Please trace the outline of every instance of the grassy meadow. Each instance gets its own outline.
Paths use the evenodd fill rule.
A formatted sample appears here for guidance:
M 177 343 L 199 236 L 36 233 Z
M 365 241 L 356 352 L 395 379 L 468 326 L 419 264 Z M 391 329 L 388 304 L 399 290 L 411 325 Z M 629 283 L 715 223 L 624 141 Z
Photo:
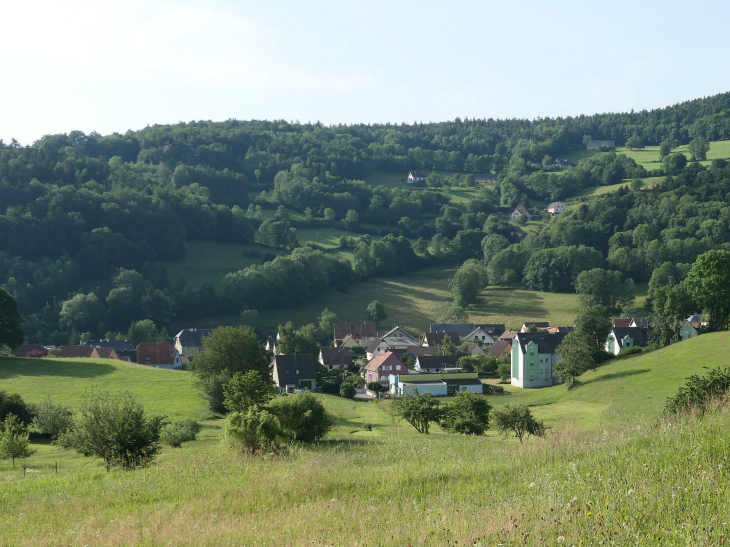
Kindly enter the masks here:
M 355 402 L 334 396 L 318 395 L 338 420 L 335 430 L 317 446 L 290 446 L 285 453 L 252 457 L 219 440 L 221 421 L 209 422 L 202 438 L 179 449 L 164 449 L 156 462 L 144 470 L 106 472 L 97 461 L 47 445 L 25 462 L 26 472 L 0 460 L 0 527 L 3 545 L 172 544 L 291 545 L 513 545 L 522 544 L 609 545 L 721 545 L 730 531 L 728 524 L 730 447 L 726 433 L 730 410 L 719 406 L 704 417 L 661 418 L 664 399 L 682 385 L 686 376 L 707 366 L 728 365 L 729 333 L 707 335 L 652 353 L 613 361 L 581 377 L 581 385 L 571 393 L 563 386 L 488 397 L 493 405 L 524 401 L 553 428 L 545 439 L 529 438 L 524 445 L 491 432 L 482 438 L 450 435 L 435 428 L 427 437 L 391 417 L 388 402 Z M 38 385 L 13 385 L 27 399 L 40 395 Z M 25 360 L 4 359 L 0 367 L 15 369 L 20 380 Z M 158 403 L 165 405 L 174 397 L 161 388 Z M 79 379 L 81 385 L 95 380 Z

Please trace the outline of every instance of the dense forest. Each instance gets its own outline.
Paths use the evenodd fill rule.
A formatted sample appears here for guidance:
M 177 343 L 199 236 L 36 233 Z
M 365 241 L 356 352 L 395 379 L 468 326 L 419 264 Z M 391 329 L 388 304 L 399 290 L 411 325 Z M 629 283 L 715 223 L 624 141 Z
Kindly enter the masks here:
M 272 121 L 193 122 L 105 136 L 77 132 L 48 136 L 29 146 L 0 142 L 0 283 L 17 299 L 29 341 L 61 344 L 88 335 L 125 332 L 133 320 L 148 319 L 169 329 L 182 322 L 213 315 L 288 306 L 310 300 L 323 291 L 371 276 L 397 275 L 431 264 L 481 260 L 492 283 L 522 283 L 531 289 L 572 291 L 579 272 L 589 267 L 607 268 L 635 281 L 650 280 L 654 271 L 667 263 L 679 271 L 705 249 L 728 248 L 730 172 L 722 160 L 705 169 L 696 163 L 653 174 L 669 174 L 663 184 L 642 191 L 639 183 L 587 203 L 550 223 L 543 231 L 520 241 L 503 218 L 505 209 L 527 199 L 564 199 L 587 187 L 643 178 L 649 174 L 632 160 L 614 152 L 600 153 L 557 175 L 539 167 L 544 161 L 584 147 L 585 139 L 614 139 L 620 144 L 637 137 L 647 144 L 685 144 L 698 137 L 710 140 L 730 139 L 730 93 L 649 111 L 535 120 L 456 120 L 442 123 L 330 126 Z M 221 241 L 270 247 L 273 253 L 261 255 L 261 263 L 229 275 L 220 286 L 193 287 L 167 272 L 163 262 L 183 258 L 191 241 Z M 393 188 L 366 183 L 372 170 L 406 173 L 410 169 L 497 173 L 499 181 L 463 206 L 454 206 L 440 188 L 448 181 L 434 172 L 423 187 Z M 296 227 L 334 226 L 354 233 L 340 243 L 355 253 L 353 265 L 311 246 L 299 248 Z M 447 182 L 473 185 L 466 175 Z M 290 218 L 289 210 L 301 212 L 304 218 Z M 269 218 L 262 211 L 282 206 Z

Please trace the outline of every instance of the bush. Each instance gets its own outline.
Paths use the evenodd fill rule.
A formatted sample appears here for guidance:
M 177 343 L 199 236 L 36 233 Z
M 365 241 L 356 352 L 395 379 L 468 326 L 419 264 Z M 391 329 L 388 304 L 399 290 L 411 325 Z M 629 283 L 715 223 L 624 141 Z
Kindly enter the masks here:
M 665 405 L 665 412 L 672 413 L 694 409 L 704 412 L 707 406 L 713 399 L 726 396 L 730 388 L 730 367 L 712 369 L 706 376 L 701 377 L 697 375 L 690 376 L 686 385 L 680 388 L 676 394 L 668 399 Z
M 632 346 L 634 347 L 628 347 L 621 349 L 620 354 L 619 352 L 618 357 L 623 357 L 631 355 L 639 354 L 643 352 L 644 348 L 640 347 Z
M 69 430 L 73 427 L 73 414 L 71 410 L 61 405 L 54 404 L 51 399 L 48 397 L 40 403 L 35 405 L 31 405 L 31 409 L 33 416 L 32 425 L 35 431 L 40 434 L 49 437 L 55 441 L 63 433 Z
M 224 406 L 228 411 L 245 412 L 253 405 L 263 406 L 271 400 L 275 395 L 275 391 L 271 383 L 270 379 L 264 377 L 257 371 L 251 370 L 245 373 L 237 372 L 229 382 L 223 386 L 224 398 Z
M 228 439 L 242 444 L 245 449 L 252 453 L 276 450 L 279 446 L 279 442 L 283 435 L 279 420 L 274 414 L 257 406 L 251 406 L 245 413 L 239 412 L 232 412 L 227 416 L 225 434 Z
M 322 402 L 309 392 L 286 397 L 273 409 L 278 418 L 284 433 L 296 441 L 311 442 L 322 439 L 334 426 L 334 419 L 326 410 Z
M 544 437 L 548 429 L 543 422 L 535 419 L 526 405 L 517 405 L 513 406 L 508 404 L 504 407 L 493 412 L 496 429 L 505 435 L 513 432 L 522 445 L 523 437 L 531 435 Z
M 32 421 L 33 416 L 30 407 L 25 403 L 20 395 L 15 393 L 8 393 L 5 391 L 0 391 L 0 422 L 3 422 L 8 415 L 12 414 L 18 418 L 23 424 L 29 425 Z
M 203 427 L 194 420 L 181 420 L 169 424 L 162 430 L 160 438 L 163 443 L 175 448 L 180 447 L 182 443 L 196 440 L 197 435 Z
M 33 358 L 41 358 L 45 357 L 46 353 L 44 351 L 40 350 L 33 350 L 29 352 L 28 352 L 26 356 L 26 357 Z
M 62 348 L 53 348 L 48 351 L 47 357 L 57 358 L 61 356 L 62 352 Z
M 501 383 L 506 383 L 510 382 L 511 376 L 511 367 L 510 363 L 503 362 L 499 364 L 497 369 L 497 373 L 500 379 Z
M 492 407 L 487 400 L 483 396 L 469 392 L 459 392 L 450 404 L 446 406 L 443 417 L 441 421 L 441 427 L 445 430 L 451 433 L 457 433 L 477 435 L 483 435 L 489 425 L 489 415 Z
M 356 388 L 353 384 L 349 383 L 343 383 L 340 389 L 340 394 L 341 396 L 349 399 L 353 399 L 357 392 Z
M 225 386 L 230 380 L 230 375 L 223 373 L 218 374 L 206 377 L 200 381 L 200 387 L 203 392 L 204 397 L 208 402 L 209 409 L 213 411 L 221 414 L 226 412 L 225 403 L 225 394 L 224 390 Z
M 73 428 L 59 437 L 59 444 L 65 448 L 72 448 L 86 456 L 96 456 L 103 459 L 108 470 L 113 465 L 128 469 L 144 466 L 158 453 L 161 429 L 165 424 L 163 416 L 150 416 L 128 391 L 113 396 L 106 392 L 97 394 L 93 393 L 86 398 L 77 414 Z

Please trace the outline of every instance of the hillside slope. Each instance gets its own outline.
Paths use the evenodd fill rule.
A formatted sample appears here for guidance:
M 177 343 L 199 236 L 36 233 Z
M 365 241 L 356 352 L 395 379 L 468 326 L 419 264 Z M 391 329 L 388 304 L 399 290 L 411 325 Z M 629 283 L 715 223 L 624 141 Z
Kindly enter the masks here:
M 163 370 L 115 360 L 101 359 L 38 359 L 0 358 L 0 390 L 20 394 L 26 402 L 35 403 L 49 395 L 55 403 L 76 407 L 90 389 L 114 391 L 126 390 L 134 394 L 146 409 L 154 413 L 167 415 L 171 419 L 186 418 L 203 419 L 211 414 L 193 383 L 192 374 L 188 372 Z

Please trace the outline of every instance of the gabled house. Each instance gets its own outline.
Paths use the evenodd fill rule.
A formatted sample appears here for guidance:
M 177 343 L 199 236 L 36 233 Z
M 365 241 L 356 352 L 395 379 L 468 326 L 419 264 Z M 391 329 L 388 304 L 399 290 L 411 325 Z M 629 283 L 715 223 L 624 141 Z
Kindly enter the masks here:
M 441 356 L 437 355 L 435 356 L 420 356 L 416 359 L 415 366 L 415 370 L 419 372 L 438 373 L 443 372 L 448 369 L 457 369 L 458 356 L 454 355 Z
M 354 323 L 339 323 L 334 326 L 334 345 L 337 347 L 344 344 L 347 336 L 351 336 L 347 343 L 350 345 L 359 345 L 366 346 L 376 338 L 377 334 L 377 328 L 375 323 L 365 322 L 358 322 Z
M 347 334 L 341 341 L 337 346 L 338 347 L 345 347 L 350 348 L 361 345 L 349 334 Z
M 407 178 L 408 183 L 412 184 L 413 183 L 426 182 L 426 173 L 422 171 L 410 171 Z
M 474 179 L 475 183 L 480 184 L 493 184 L 497 182 L 497 175 L 490 173 L 478 173 L 474 175 Z
M 609 333 L 605 346 L 606 351 L 614 355 L 618 355 L 622 349 L 634 347 L 645 347 L 649 345 L 648 330 L 637 327 L 613 327 Z
M 527 332 L 531 328 L 533 327 L 539 330 L 547 330 L 550 326 L 548 322 L 541 322 L 524 322 L 521 328 L 520 332 L 523 333 Z
M 466 349 L 467 353 L 471 356 L 480 355 L 485 355 L 485 352 L 479 344 L 471 342 L 466 342 Z M 464 345 L 462 342 L 462 347 Z
M 129 351 L 133 351 L 137 349 L 130 343 L 126 340 L 104 339 L 106 340 L 91 340 L 87 341 L 82 345 L 103 348 L 113 348 L 118 355 L 121 355 L 120 352 Z
M 495 342 L 493 346 L 488 349 L 488 354 L 494 357 L 498 360 L 502 359 L 506 356 L 510 354 L 512 346 L 512 342 L 513 341 L 509 340 L 500 339 Z
M 695 323 L 688 319 L 681 322 L 679 332 L 681 341 L 693 338 L 699 335 L 698 328 L 699 327 L 695 327 Z
M 696 329 L 700 329 L 702 325 L 702 315 L 700 314 L 694 314 L 690 316 L 685 320 L 688 322 Z
M 514 337 L 520 331 L 512 330 L 507 330 L 499 336 L 499 340 L 508 340 L 511 342 Z
M 637 327 L 647 329 L 652 327 L 650 318 L 633 318 L 631 323 L 629 326 L 633 327 Z
M 291 393 L 298 389 L 316 391 L 316 363 L 313 355 L 309 354 L 279 354 L 274 356 L 274 361 L 272 369 L 272 376 L 275 383 L 284 393 Z
M 430 346 L 424 347 L 417 345 L 413 346 L 407 346 L 402 352 L 399 356 L 402 360 L 403 359 L 410 357 L 414 359 L 414 360 L 421 356 L 427 356 L 438 355 L 438 347 L 434 346 Z
M 548 215 L 557 215 L 565 211 L 566 209 L 565 205 L 562 202 L 558 201 L 557 202 L 553 202 L 548 205 L 547 210 Z
M 383 341 L 392 349 L 404 349 L 408 346 L 413 345 L 418 345 L 418 341 L 409 333 L 399 326 L 396 326 L 382 336 Z
M 377 355 L 384 352 L 391 350 L 390 346 L 381 338 L 376 338 L 367 346 L 366 351 L 366 359 L 370 360 Z
M 98 359 L 111 359 L 120 360 L 120 357 L 112 347 L 94 347 L 91 354 L 91 358 Z
M 430 332 L 435 333 L 440 332 L 457 333 L 460 338 L 465 336 L 474 330 L 475 326 L 473 323 L 432 323 L 430 326 Z
M 319 356 L 319 363 L 331 370 L 332 368 L 345 369 L 353 362 L 349 347 L 335 347 L 321 346 Z
M 523 388 L 533 388 L 550 386 L 560 382 L 553 374 L 553 366 L 561 359 L 557 350 L 567 333 L 553 333 L 541 332 L 533 333 L 523 332 L 516 335 L 513 340 L 511 352 L 511 384 Z
M 527 209 L 523 204 L 518 204 L 517 206 L 511 214 L 510 217 L 511 220 L 516 220 L 524 216 L 527 220 L 531 220 L 531 215 Z
M 454 372 L 452 373 L 433 373 L 390 375 L 389 380 L 390 394 L 401 396 L 405 395 L 422 394 L 429 393 L 433 396 L 452 396 L 459 392 L 466 391 L 477 394 L 483 394 L 484 387 L 476 372 Z
M 48 351 L 43 345 L 39 344 L 23 344 L 16 349 L 13 356 L 22 358 L 35 357 L 44 357 L 48 355 Z
M 388 379 L 389 375 L 396 374 L 408 374 L 408 368 L 393 352 L 387 351 L 377 355 L 366 364 L 366 382 L 377 382 L 384 386 L 389 385 Z
M 452 343 L 456 346 L 460 346 L 462 342 L 459 336 L 456 332 L 429 332 L 423 334 L 420 345 L 423 347 L 432 347 L 441 346 L 447 336 L 450 338 Z
M 64 346 L 61 351 L 60 358 L 91 358 L 92 353 L 94 348 L 90 346 Z
M 137 347 L 137 364 L 171 370 L 182 370 L 182 361 L 179 352 L 174 348 L 170 342 L 164 341 L 158 341 L 154 342 L 142 342 Z
M 631 318 L 614 318 L 612 324 L 613 327 L 617 327 L 622 328 L 631 327 L 632 325 L 633 319 Z
M 488 332 L 481 327 L 476 327 L 474 330 L 461 339 L 462 341 L 473 342 L 479 343 L 485 346 L 490 346 L 494 344 L 495 340 L 492 334 Z
M 187 328 L 180 331 L 174 338 L 174 346 L 180 355 L 183 363 L 189 363 L 192 357 L 202 349 L 202 340 L 212 332 L 212 329 Z
M 266 351 L 271 353 L 274 354 L 276 353 L 276 340 L 273 336 L 269 335 L 266 340 L 265 347 Z

